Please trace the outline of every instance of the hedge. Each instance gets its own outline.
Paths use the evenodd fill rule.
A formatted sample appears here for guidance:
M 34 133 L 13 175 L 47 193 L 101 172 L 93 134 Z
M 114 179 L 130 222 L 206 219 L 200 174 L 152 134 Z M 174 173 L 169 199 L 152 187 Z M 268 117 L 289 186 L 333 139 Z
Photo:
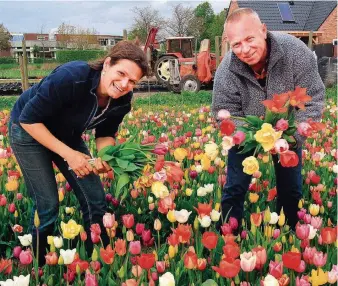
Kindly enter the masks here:
M 10 64 L 17 63 L 15 58 L 11 57 L 0 57 L 0 64 Z
M 87 61 L 94 60 L 98 58 L 103 57 L 106 53 L 105 51 L 101 50 L 59 50 L 61 51 L 56 51 L 56 61 L 60 63 L 65 63 L 71 61 L 78 60 Z

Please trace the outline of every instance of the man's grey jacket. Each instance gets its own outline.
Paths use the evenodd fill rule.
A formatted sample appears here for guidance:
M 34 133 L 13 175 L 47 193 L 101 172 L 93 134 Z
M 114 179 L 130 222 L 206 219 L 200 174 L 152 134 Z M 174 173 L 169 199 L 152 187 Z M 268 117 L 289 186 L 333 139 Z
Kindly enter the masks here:
M 213 92 L 212 109 L 215 118 L 220 109 L 226 109 L 234 116 L 238 116 L 243 117 L 247 115 L 252 115 L 261 116 L 265 114 L 265 107 L 261 102 L 267 99 L 272 99 L 273 95 L 287 92 L 293 90 L 298 86 L 307 89 L 307 94 L 311 96 L 312 100 L 305 104 L 306 111 L 296 110 L 296 123 L 305 122 L 307 118 L 311 118 L 315 121 L 319 121 L 321 117 L 324 101 L 325 87 L 319 75 L 317 64 L 315 57 L 311 50 L 301 41 L 293 36 L 276 32 L 268 32 L 268 36 L 271 44 L 267 73 L 266 86 L 262 88 L 255 77 L 253 72 L 249 66 L 238 59 L 234 53 L 230 52 L 225 56 L 217 70 L 215 76 Z M 296 133 L 295 137 L 297 141 L 298 147 L 302 144 L 305 138 Z M 235 120 L 236 125 L 240 125 L 240 122 Z

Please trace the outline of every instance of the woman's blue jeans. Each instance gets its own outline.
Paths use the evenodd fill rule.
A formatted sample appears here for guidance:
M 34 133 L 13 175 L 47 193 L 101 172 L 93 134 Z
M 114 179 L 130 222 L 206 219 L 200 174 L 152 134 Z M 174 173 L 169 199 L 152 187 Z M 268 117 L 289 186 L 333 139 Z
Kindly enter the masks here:
M 240 224 L 243 217 L 243 211 L 245 196 L 250 184 L 252 176 L 244 173 L 242 163 L 245 158 L 253 155 L 253 152 L 249 152 L 244 154 L 239 154 L 237 147 L 234 147 L 229 150 L 228 156 L 227 177 L 227 181 L 223 189 L 222 200 L 222 214 L 224 218 L 228 215 L 228 217 L 235 217 Z M 273 154 L 273 161 L 275 169 L 277 194 L 277 211 L 279 215 L 282 206 L 284 211 L 288 225 L 292 228 L 294 228 L 297 222 L 298 203 L 302 196 L 302 177 L 301 173 L 302 161 L 302 148 L 299 148 L 295 151 L 299 158 L 299 164 L 295 167 L 283 167 L 278 161 L 278 157 Z
M 72 188 L 80 204 L 84 222 L 84 226 L 88 236 L 86 243 L 87 252 L 90 256 L 93 247 L 90 236 L 90 228 L 91 224 L 98 223 L 101 227 L 102 233 L 101 238 L 105 244 L 110 243 L 102 223 L 102 218 L 106 211 L 106 207 L 105 194 L 99 176 L 92 173 L 82 179 L 77 177 L 75 173 L 68 169 L 68 165 L 63 158 L 43 146 L 29 135 L 18 123 L 9 122 L 9 132 L 10 144 L 20 167 L 24 178 L 28 193 L 34 203 L 32 209 L 30 226 L 33 237 L 33 247 L 36 247 L 36 230 L 33 222 L 36 209 L 40 220 L 39 233 L 39 241 L 40 245 L 39 250 L 39 265 L 45 264 L 44 255 L 46 254 L 47 240 L 47 235 L 53 235 L 54 229 L 54 224 L 58 216 L 59 204 L 57 185 L 52 162 L 57 166 Z M 67 143 L 67 145 L 80 152 L 90 155 L 89 150 L 81 138 L 76 144 Z

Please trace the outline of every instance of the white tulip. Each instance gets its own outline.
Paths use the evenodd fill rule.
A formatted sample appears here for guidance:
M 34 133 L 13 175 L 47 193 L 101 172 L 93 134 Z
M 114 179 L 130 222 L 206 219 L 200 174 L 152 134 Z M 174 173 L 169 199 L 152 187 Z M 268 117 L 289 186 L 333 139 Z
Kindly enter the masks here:
M 174 214 L 176 219 L 179 223 L 183 223 L 187 222 L 187 221 L 189 217 L 192 212 L 191 211 L 189 212 L 185 209 L 181 209 L 183 210 L 177 211 L 175 210 Z
M 169 272 L 166 272 L 166 273 L 159 277 L 159 286 L 175 286 L 175 280 L 173 274 Z
M 205 190 L 206 188 L 207 193 L 209 193 L 213 192 L 214 185 L 212 184 L 207 184 L 205 185 L 204 186 Z
M 61 249 L 60 252 L 60 254 L 62 257 L 65 265 L 71 264 L 74 260 L 75 255 L 76 251 L 76 249 L 68 250 L 70 249 L 66 250 Z
M 332 170 L 335 174 L 338 174 L 338 165 L 334 164 L 336 165 L 333 165 Z
M 21 246 L 30 246 L 32 243 L 32 235 L 30 234 L 26 234 L 22 236 L 18 236 L 19 239 L 21 244 L 23 245 Z
M 19 277 L 15 276 L 13 277 L 13 281 L 12 279 L 8 279 L 5 281 L 0 281 L 0 285 L 3 286 L 28 286 L 29 284 L 30 278 L 30 274 L 26 276 L 20 275 Z
M 203 187 L 199 187 L 197 190 L 197 196 L 202 197 L 206 195 L 207 195 L 207 190 Z
M 57 248 L 61 248 L 63 245 L 63 241 L 62 237 L 58 237 L 56 236 L 54 237 L 53 238 L 54 246 Z
M 270 224 L 276 224 L 278 222 L 279 216 L 276 212 L 271 212 L 270 217 L 271 217 L 269 223 Z
M 315 229 L 312 225 L 308 224 L 310 228 L 310 230 L 308 238 L 309 240 L 313 239 L 316 235 L 317 231 L 317 229 Z
M 201 218 L 198 218 L 199 221 L 202 227 L 206 228 L 210 226 L 211 222 L 211 218 L 208 216 L 203 216 L 202 220 Z
M 195 168 L 195 169 L 197 173 L 201 173 L 203 170 L 202 166 L 201 165 L 197 165 Z
M 221 212 L 219 212 L 214 209 L 211 211 L 210 217 L 211 215 L 211 220 L 215 222 L 219 221 L 221 214 Z
M 265 278 L 263 282 L 263 285 L 266 286 L 279 286 L 279 283 L 277 279 L 273 276 L 269 274 L 265 277 Z

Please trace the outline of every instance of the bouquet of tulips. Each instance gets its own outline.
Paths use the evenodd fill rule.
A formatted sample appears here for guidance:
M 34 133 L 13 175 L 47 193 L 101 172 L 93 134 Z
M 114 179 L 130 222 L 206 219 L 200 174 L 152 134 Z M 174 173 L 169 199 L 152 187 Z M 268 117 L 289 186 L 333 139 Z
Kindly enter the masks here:
M 226 110 L 220 110 L 217 115 L 219 120 L 221 120 L 220 127 L 220 131 L 224 136 L 222 142 L 223 150 L 229 150 L 232 146 L 237 145 L 240 149 L 240 153 L 245 153 L 254 151 L 252 156 L 247 157 L 243 162 L 244 172 L 250 175 L 259 170 L 259 165 L 255 155 L 261 152 L 269 152 L 269 154 L 277 154 L 281 165 L 285 167 L 292 167 L 297 166 L 299 159 L 296 153 L 290 149 L 296 146 L 297 143 L 294 136 L 297 131 L 299 135 L 307 137 L 313 133 L 325 128 L 325 125 L 308 118 L 307 122 L 296 123 L 295 118 L 295 108 L 305 110 L 305 103 L 310 101 L 311 97 L 306 94 L 306 88 L 296 87 L 295 90 L 280 94 L 275 94 L 271 100 L 265 100 L 261 103 L 266 107 L 265 117 L 250 116 L 240 117 L 233 116 Z M 232 136 L 236 128 L 234 123 L 230 118 L 244 122 L 244 125 L 238 127 L 236 133 Z
M 102 160 L 107 162 L 113 170 L 114 174 L 114 181 L 112 186 L 114 190 L 115 198 L 122 200 L 126 198 L 128 191 L 129 184 L 135 181 L 142 176 L 143 169 L 145 168 L 147 164 L 153 162 L 152 157 L 152 153 L 151 151 L 155 148 L 151 145 L 142 145 L 134 142 L 128 141 L 114 146 L 110 145 L 103 148 L 98 152 L 98 155 Z

